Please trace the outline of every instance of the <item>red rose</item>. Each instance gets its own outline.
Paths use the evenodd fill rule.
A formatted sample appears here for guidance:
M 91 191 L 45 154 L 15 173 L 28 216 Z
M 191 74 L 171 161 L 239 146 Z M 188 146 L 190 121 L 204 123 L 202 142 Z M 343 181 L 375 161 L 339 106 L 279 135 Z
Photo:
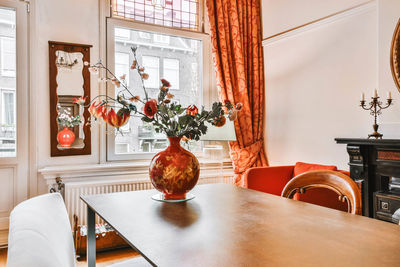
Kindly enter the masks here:
M 153 118 L 157 111 L 157 101 L 155 99 L 151 99 L 145 103 L 144 110 L 144 114 L 149 118 Z
M 166 79 L 161 79 L 161 81 L 162 85 L 168 88 L 172 86 L 171 85 Z
M 195 105 L 192 105 L 188 106 L 186 110 L 186 114 L 193 116 L 196 116 L 194 115 L 198 114 L 198 109 Z

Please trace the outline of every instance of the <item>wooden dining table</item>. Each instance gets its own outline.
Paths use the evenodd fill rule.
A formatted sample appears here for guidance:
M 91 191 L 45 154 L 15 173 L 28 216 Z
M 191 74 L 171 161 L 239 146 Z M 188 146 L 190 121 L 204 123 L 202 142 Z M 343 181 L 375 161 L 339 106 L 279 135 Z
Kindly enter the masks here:
M 109 224 L 135 249 L 153 266 L 320 266 L 400 266 L 400 226 L 361 216 L 256 191 L 225 184 L 197 185 L 192 192 L 196 197 L 188 202 L 172 203 L 159 202 L 150 198 L 158 191 L 151 190 L 80 196 L 88 207 L 88 266 L 95 266 L 95 212 Z

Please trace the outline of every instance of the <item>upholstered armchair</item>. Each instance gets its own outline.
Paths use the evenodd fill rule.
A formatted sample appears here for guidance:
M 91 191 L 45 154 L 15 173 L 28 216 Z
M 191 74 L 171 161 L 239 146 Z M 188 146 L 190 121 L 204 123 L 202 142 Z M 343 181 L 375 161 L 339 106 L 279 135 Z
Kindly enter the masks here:
M 313 170 L 329 170 L 341 172 L 349 176 L 349 172 L 341 170 L 338 170 L 336 166 L 332 166 L 297 162 L 296 165 L 286 166 L 262 167 L 251 168 L 245 172 L 244 178 L 248 188 L 280 196 L 286 184 L 294 177 L 302 173 Z M 294 199 L 335 209 L 345 211 L 347 211 L 347 204 L 339 201 L 338 196 L 336 193 L 328 189 L 322 188 L 316 188 L 306 192 L 305 194 L 296 194 Z

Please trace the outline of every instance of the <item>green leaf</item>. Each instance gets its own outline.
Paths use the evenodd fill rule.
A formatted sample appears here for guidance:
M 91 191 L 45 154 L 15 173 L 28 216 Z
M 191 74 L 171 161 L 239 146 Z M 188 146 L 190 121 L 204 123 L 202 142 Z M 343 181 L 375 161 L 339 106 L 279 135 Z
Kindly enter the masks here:
M 143 116 L 141 119 L 142 121 L 147 122 L 152 122 L 153 120 L 153 118 L 148 118 L 147 116 Z

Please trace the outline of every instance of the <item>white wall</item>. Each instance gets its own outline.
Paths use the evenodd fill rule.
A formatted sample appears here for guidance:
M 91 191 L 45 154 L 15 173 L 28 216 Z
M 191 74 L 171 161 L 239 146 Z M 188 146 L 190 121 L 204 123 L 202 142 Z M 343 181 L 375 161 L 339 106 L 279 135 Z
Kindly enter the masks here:
M 266 38 L 274 35 L 328 16 L 355 6 L 372 1 L 370 0 L 278 0 L 262 0 L 263 24 L 263 37 Z
M 266 148 L 271 165 L 292 164 L 299 161 L 338 165 L 341 169 L 347 169 L 348 157 L 345 146 L 336 144 L 334 137 L 352 137 L 365 138 L 372 130 L 373 117 L 359 107 L 360 94 L 364 91 L 369 98 L 374 88 L 378 88 L 380 95 L 386 99 L 386 92 L 391 90 L 395 105 L 384 111 L 379 120 L 384 138 L 400 138 L 400 95 L 393 80 L 390 68 L 390 49 L 393 32 L 400 15 L 400 0 L 377 0 L 363 5 L 351 14 L 345 17 L 338 15 L 330 19 L 329 23 L 316 24 L 302 30 L 264 41 L 264 46 L 266 73 L 266 124 L 265 128 Z M 277 1 L 263 0 L 263 14 L 264 36 L 268 37 L 282 31 L 282 18 L 288 18 L 286 24 L 293 28 L 313 18 L 322 18 L 335 10 L 345 10 L 360 3 L 355 1 L 322 1 L 327 9 L 319 5 L 312 11 L 302 11 L 311 0 L 300 0 L 295 2 L 295 8 L 287 9 L 287 1 Z
M 33 2 L 32 12 L 34 20 L 32 24 L 31 32 L 35 34 L 32 37 L 32 42 L 34 49 L 33 53 L 32 76 L 33 82 L 31 90 L 32 96 L 37 98 L 35 107 L 31 107 L 36 111 L 36 119 L 37 169 L 47 166 L 72 164 L 99 163 L 99 132 L 96 126 L 92 127 L 92 155 L 86 156 L 52 157 L 50 155 L 49 90 L 49 72 L 48 41 L 58 41 L 93 45 L 90 52 L 92 61 L 96 61 L 99 57 L 99 0 L 37 0 Z M 42 176 L 37 176 L 38 189 L 38 193 L 43 193 L 48 191 Z M 91 96 L 98 94 L 98 83 L 96 77 L 92 77 L 91 84 Z

